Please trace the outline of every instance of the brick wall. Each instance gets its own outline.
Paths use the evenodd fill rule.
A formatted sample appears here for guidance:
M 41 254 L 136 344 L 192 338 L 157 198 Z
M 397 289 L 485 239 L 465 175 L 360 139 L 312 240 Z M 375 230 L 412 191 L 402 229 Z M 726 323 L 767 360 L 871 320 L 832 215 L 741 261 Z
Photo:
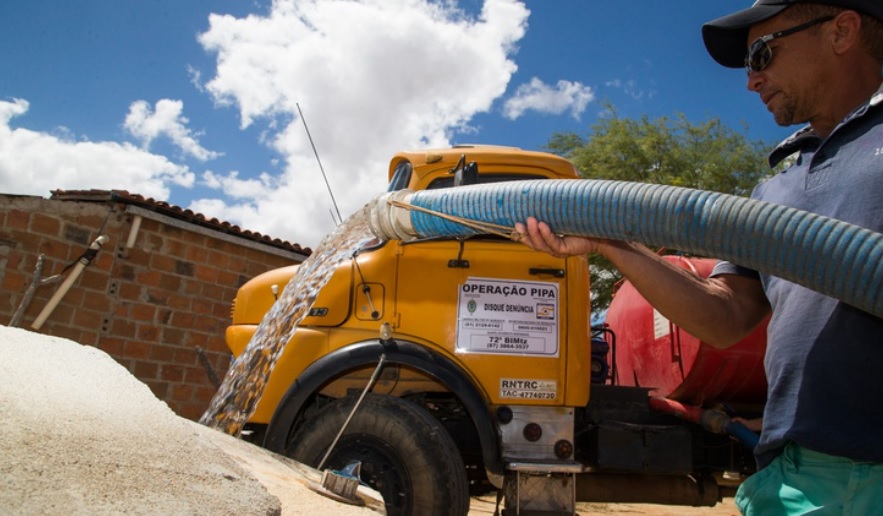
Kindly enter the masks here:
M 38 331 L 31 327 L 62 282 L 40 284 L 19 321 L 20 328 L 70 339 L 105 351 L 147 385 L 179 415 L 198 420 L 216 391 L 209 369 L 222 379 L 232 359 L 223 339 L 230 318 L 230 306 L 238 288 L 247 280 L 268 270 L 304 260 L 309 250 L 298 252 L 254 241 L 249 233 L 221 232 L 172 216 L 118 201 L 95 202 L 45 199 L 37 197 L 0 195 L 0 323 L 9 325 L 33 282 L 39 255 L 43 255 L 42 278 L 70 273 L 64 268 L 76 261 L 100 233 L 109 238 Z

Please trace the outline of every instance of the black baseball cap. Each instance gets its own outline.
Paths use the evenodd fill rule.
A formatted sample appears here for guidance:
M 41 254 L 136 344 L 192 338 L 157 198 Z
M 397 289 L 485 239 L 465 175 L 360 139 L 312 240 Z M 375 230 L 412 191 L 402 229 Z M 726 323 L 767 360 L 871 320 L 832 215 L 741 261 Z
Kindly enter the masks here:
M 702 35 L 706 48 L 713 59 L 725 67 L 736 68 L 743 67 L 748 44 L 748 35 L 750 27 L 773 17 L 794 4 L 807 3 L 829 5 L 857 11 L 883 21 L 883 1 L 878 0 L 757 0 L 751 7 L 711 21 L 702 26 Z

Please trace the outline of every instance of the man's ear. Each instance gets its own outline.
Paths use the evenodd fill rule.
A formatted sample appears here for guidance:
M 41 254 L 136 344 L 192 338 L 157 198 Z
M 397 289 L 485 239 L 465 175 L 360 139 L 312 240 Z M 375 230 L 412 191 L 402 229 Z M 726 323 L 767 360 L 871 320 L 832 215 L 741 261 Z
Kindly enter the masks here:
M 860 31 L 862 23 L 861 17 L 856 11 L 846 10 L 842 12 L 832 21 L 833 25 L 833 30 L 831 33 L 831 42 L 835 53 L 842 54 L 860 44 Z

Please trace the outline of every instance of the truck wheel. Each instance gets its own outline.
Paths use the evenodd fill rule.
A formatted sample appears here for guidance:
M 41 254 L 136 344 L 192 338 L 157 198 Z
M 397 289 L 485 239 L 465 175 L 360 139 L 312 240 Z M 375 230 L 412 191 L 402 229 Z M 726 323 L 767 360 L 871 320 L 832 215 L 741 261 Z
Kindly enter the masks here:
M 468 483 L 464 463 L 459 451 L 451 438 L 439 422 L 417 405 L 396 397 L 367 394 L 323 467 L 339 470 L 352 461 L 361 461 L 361 480 L 382 495 L 388 516 L 465 515 L 469 506 Z M 316 467 L 342 427 L 356 400 L 352 395 L 331 402 L 303 424 L 289 443 L 286 454 L 297 461 Z

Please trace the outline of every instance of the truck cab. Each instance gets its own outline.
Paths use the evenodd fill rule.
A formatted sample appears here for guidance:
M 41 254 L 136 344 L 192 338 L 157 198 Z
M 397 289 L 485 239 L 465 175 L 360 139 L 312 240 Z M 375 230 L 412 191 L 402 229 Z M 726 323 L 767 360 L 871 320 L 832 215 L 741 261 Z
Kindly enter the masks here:
M 712 506 L 724 492 L 718 487 L 724 471 L 737 476 L 751 471 L 751 451 L 729 437 L 650 406 L 652 387 L 617 378 L 615 330 L 590 327 L 589 268 L 585 257 L 555 258 L 498 235 L 481 235 L 468 238 L 401 241 L 372 240 L 354 251 L 351 259 L 338 266 L 283 350 L 243 434 L 247 440 L 310 465 L 338 469 L 359 461 L 362 480 L 382 493 L 389 514 L 466 514 L 469 494 L 494 489 L 502 491 L 509 512 L 536 511 L 571 515 L 576 501 L 643 501 Z M 451 148 L 397 153 L 388 165 L 389 191 L 435 189 L 512 180 L 580 179 L 571 162 L 554 155 L 508 147 L 459 146 Z M 299 265 L 294 265 L 265 273 L 247 282 L 237 293 L 226 338 L 230 350 L 238 357 Z M 368 384 L 371 392 L 359 397 Z

